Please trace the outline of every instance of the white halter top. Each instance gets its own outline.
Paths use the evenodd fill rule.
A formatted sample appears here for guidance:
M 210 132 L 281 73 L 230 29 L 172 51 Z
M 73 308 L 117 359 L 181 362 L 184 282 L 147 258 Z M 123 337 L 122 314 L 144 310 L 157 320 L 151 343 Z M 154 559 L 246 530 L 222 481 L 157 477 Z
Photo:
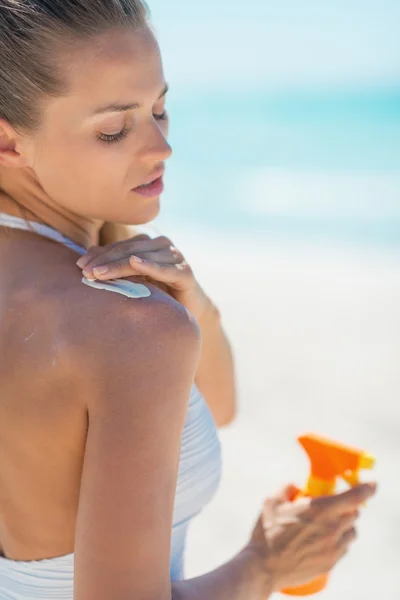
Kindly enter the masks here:
M 190 522 L 214 496 L 221 478 L 221 449 L 214 420 L 202 395 L 196 385 L 193 383 L 181 443 L 181 452 L 172 526 L 170 574 L 172 581 L 184 578 L 184 552 L 188 526 Z M 0 557 L 0 600 L 73 600 L 74 553 L 65 556 L 35 561 L 16 561 Z M 31 231 L 59 242 L 81 254 L 85 254 L 85 250 L 55 230 L 45 225 L 25 221 L 21 218 L 11 216 L 0 212 L 0 226 L 8 227 Z

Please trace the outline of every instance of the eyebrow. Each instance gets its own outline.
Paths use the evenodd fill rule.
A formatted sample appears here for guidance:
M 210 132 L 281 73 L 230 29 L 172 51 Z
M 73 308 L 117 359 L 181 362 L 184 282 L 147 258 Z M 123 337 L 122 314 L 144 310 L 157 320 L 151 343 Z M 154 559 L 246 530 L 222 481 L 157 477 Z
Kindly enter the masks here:
M 122 104 L 112 103 L 98 108 L 94 111 L 94 115 L 111 112 L 123 112 L 134 109 L 140 108 L 141 105 L 137 103 L 127 104 Z M 169 86 L 170 85 L 166 84 L 158 99 L 159 100 L 165 96 L 169 90 Z

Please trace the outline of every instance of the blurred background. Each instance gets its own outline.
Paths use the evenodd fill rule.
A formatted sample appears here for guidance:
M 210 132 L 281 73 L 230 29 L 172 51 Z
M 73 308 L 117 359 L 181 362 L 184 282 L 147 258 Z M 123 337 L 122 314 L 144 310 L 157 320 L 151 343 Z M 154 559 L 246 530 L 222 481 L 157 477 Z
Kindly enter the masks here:
M 400 595 L 398 560 L 400 553 L 400 108 L 400 3 L 395 0 L 337 0 L 331 3 L 314 0 L 201 0 L 149 0 L 154 26 L 162 47 L 169 94 L 173 156 L 168 167 L 161 213 L 153 224 L 172 239 L 193 267 L 199 281 L 219 307 L 234 351 L 238 386 L 239 413 L 236 422 L 221 432 L 224 466 L 223 483 L 212 504 L 195 520 L 190 533 L 186 567 L 188 577 L 208 571 L 232 557 L 245 543 L 264 498 L 289 480 L 302 486 L 308 474 L 308 462 L 295 437 L 310 430 L 368 450 L 378 458 L 375 470 L 364 477 L 379 480 L 379 493 L 366 509 L 360 522 L 358 543 L 333 573 L 330 585 L 319 597 L 324 600 L 398 599 Z

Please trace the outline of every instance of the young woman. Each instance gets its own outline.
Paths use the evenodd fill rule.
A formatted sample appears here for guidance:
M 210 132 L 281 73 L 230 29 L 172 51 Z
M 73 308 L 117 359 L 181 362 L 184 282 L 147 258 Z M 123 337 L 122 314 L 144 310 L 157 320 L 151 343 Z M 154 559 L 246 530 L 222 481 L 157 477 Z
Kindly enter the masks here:
M 0 585 L 0 600 L 264 600 L 277 590 L 302 583 L 331 569 L 347 550 L 354 536 L 359 505 L 375 492 L 374 484 L 360 486 L 337 496 L 292 501 L 292 486 L 266 501 L 247 544 L 231 561 L 210 573 L 192 580 L 184 580 L 183 559 L 186 531 L 191 519 L 211 500 L 222 474 L 216 426 L 229 422 L 234 415 L 235 394 L 232 355 L 221 325 L 219 312 L 197 282 L 188 264 L 167 238 L 142 236 L 124 240 L 116 224 L 147 224 L 158 214 L 163 174 L 171 149 L 167 141 L 168 119 L 165 109 L 166 85 L 158 45 L 148 23 L 145 7 L 139 0 L 2 0 L 0 7 Z M 130 257 L 133 253 L 146 260 L 140 264 Z M 104 284 L 111 277 L 130 279 Z

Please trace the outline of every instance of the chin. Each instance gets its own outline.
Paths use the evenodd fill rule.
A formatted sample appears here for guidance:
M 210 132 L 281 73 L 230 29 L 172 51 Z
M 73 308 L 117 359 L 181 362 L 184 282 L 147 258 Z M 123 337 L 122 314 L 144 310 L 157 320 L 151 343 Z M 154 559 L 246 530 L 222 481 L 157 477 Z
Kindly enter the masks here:
M 155 198 L 157 199 L 152 199 L 152 202 L 147 207 L 143 207 L 141 211 L 137 210 L 135 215 L 129 215 L 129 220 L 125 221 L 128 224 L 134 225 L 138 225 L 148 223 L 152 221 L 159 215 L 160 211 L 160 197 Z
M 160 214 L 160 196 L 149 199 L 142 199 L 126 204 L 121 208 L 120 206 L 118 211 L 114 212 L 109 211 L 108 213 L 103 214 L 102 219 L 104 222 L 128 225 L 139 225 L 149 223 L 155 219 Z

